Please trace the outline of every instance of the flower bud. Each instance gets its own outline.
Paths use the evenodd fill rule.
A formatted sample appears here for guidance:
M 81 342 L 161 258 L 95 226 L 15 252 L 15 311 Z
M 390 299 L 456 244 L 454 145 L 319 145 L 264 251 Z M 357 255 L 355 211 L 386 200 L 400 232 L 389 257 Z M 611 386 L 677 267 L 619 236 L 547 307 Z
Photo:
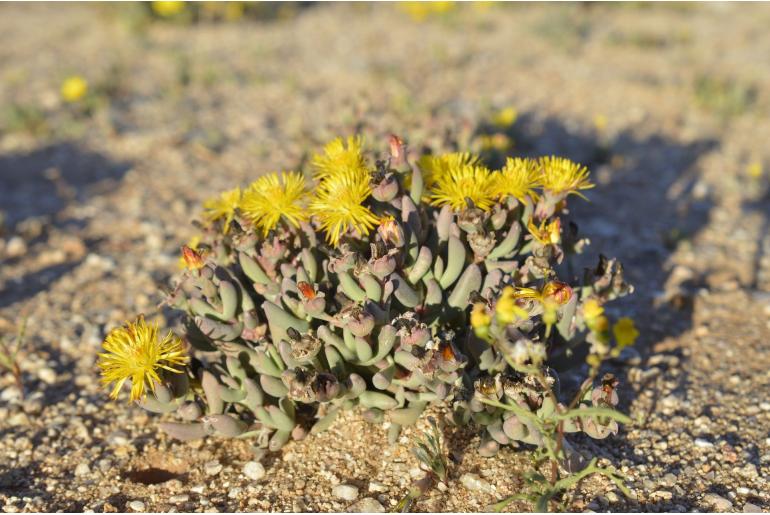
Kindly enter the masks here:
M 186 267 L 191 270 L 198 270 L 204 266 L 204 261 L 201 254 L 187 245 L 181 247 L 182 256 Z

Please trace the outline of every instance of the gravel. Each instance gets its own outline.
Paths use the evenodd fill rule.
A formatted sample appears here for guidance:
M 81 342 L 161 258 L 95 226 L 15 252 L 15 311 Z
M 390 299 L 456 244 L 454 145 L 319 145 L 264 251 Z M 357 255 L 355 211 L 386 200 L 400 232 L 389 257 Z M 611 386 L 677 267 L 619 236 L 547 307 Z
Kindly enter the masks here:
M 592 244 L 572 265 L 579 273 L 599 253 L 620 258 L 637 292 L 609 314 L 633 316 L 642 333 L 639 343 L 606 368 L 622 379 L 621 406 L 637 422 L 604 441 L 573 438 L 575 449 L 625 473 L 632 497 L 609 495 L 616 485 L 597 477 L 581 482 L 568 509 L 614 511 L 770 510 L 770 408 L 768 298 L 770 283 L 767 187 L 770 68 L 751 66 L 770 54 L 767 5 L 706 4 L 631 6 L 590 5 L 464 6 L 461 12 L 416 23 L 393 5 L 316 5 L 274 21 L 191 25 L 159 22 L 138 29 L 107 8 L 76 4 L 4 4 L 0 32 L 12 44 L 4 46 L 0 159 L 0 337 L 15 335 L 21 320 L 27 319 L 27 339 L 20 356 L 25 398 L 7 373 L 0 379 L 0 504 L 6 512 L 99 511 L 165 511 L 344 511 L 352 502 L 333 493 L 340 486 L 361 485 L 367 496 L 390 510 L 409 491 L 417 462 L 409 448 L 425 424 L 404 430 L 403 441 L 391 446 L 382 427 L 368 425 L 357 412 L 342 414 L 329 430 L 263 456 L 253 472 L 254 441 L 213 439 L 180 443 L 160 433 L 156 423 L 167 418 L 109 398 L 93 366 L 105 332 L 141 312 L 173 327 L 158 290 L 177 269 L 178 249 L 196 231 L 190 224 L 204 199 L 221 190 L 247 184 L 263 171 L 300 167 L 329 138 L 358 130 L 379 150 L 387 134 L 396 131 L 416 147 L 448 148 L 484 123 L 494 109 L 513 105 L 521 114 L 510 135 L 517 151 L 533 154 L 564 154 L 590 165 L 597 183 L 588 203 L 573 199 L 570 213 Z M 451 429 L 445 434 L 454 460 L 446 487 L 432 490 L 414 506 L 416 511 L 475 511 L 524 489 L 520 476 L 530 469 L 530 453 L 508 447 L 491 460 L 478 455 L 474 431 Z M 115 91 L 109 102 L 96 102 L 92 119 L 58 99 L 60 81 L 69 73 L 84 73 L 94 89 Z M 724 113 L 699 85 L 705 79 L 758 91 L 742 113 Z M 6 115 L 42 111 L 44 126 L 26 131 L 8 126 Z M 765 165 L 762 178 L 746 174 L 753 161 Z M 518 501 L 509 508 L 519 512 L 532 507 Z M 566 391 L 575 384 L 566 373 L 561 386 Z M 434 407 L 429 414 L 441 419 L 447 411 Z

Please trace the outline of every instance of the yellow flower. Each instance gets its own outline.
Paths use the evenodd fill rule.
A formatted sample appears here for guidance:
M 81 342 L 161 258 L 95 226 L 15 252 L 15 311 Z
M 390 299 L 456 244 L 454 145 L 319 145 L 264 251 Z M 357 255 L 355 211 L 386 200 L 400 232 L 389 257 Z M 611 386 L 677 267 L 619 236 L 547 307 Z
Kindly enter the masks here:
M 604 333 L 608 330 L 609 326 L 609 321 L 607 317 L 603 315 L 599 315 L 592 323 L 593 324 L 589 326 L 592 331 L 599 333 Z
M 181 340 L 170 332 L 164 337 L 160 339 L 158 325 L 147 325 L 142 315 L 135 322 L 127 322 L 125 326 L 112 330 L 107 336 L 103 344 L 104 353 L 99 354 L 98 366 L 101 370 L 101 382 L 106 385 L 115 383 L 110 396 L 116 400 L 123 384 L 130 378 L 131 384 L 130 401 L 143 399 L 147 385 L 154 392 L 156 383 L 161 383 L 159 371 L 164 370 L 174 373 L 184 373 L 178 367 L 183 367 L 188 361 Z
M 449 12 L 455 8 L 455 3 L 451 1 L 409 1 L 405 2 L 397 2 L 397 7 L 408 14 L 414 22 L 421 22 L 432 15 L 440 15 Z
M 492 122 L 499 127 L 504 128 L 509 127 L 515 123 L 518 114 L 515 108 L 509 106 L 498 111 L 492 118 Z
M 88 83 L 83 77 L 75 75 L 77 76 L 71 76 L 65 79 L 61 86 L 61 96 L 66 102 L 73 103 L 82 99 L 88 93 Z
M 306 220 L 308 216 L 304 204 L 307 194 L 306 184 L 302 175 L 298 171 L 280 174 L 274 173 L 260 177 L 249 186 L 245 191 L 239 206 L 241 213 L 258 228 L 262 230 L 264 237 L 277 226 L 282 217 L 294 227 L 299 227 L 300 222 Z
M 753 178 L 757 179 L 761 177 L 763 173 L 762 163 L 758 161 L 755 161 L 748 166 L 747 171 L 748 175 Z
M 315 198 L 310 202 L 309 209 L 311 213 L 325 232 L 327 241 L 337 247 L 342 235 L 351 229 L 357 231 L 361 237 L 367 236 L 372 228 L 378 224 L 379 219 L 363 204 L 371 194 L 369 173 L 363 168 L 341 170 L 321 181 L 317 189 Z
M 363 139 L 359 136 L 354 137 L 350 136 L 346 142 L 341 138 L 337 138 L 325 145 L 323 154 L 316 154 L 311 162 L 317 171 L 313 174 L 315 179 L 322 180 L 348 172 L 359 173 L 366 170 L 366 163 L 362 153 L 363 147 Z
M 604 114 L 598 113 L 593 118 L 593 123 L 595 128 L 598 132 L 602 132 L 606 129 L 608 122 L 607 118 Z
M 220 194 L 219 198 L 210 199 L 204 202 L 204 217 L 207 221 L 212 222 L 220 219 L 224 219 L 223 233 L 227 234 L 237 209 L 241 200 L 241 192 L 240 188 L 236 188 Z
M 565 158 L 552 156 L 539 158 L 538 164 L 541 169 L 541 181 L 543 189 L 556 195 L 563 194 L 577 194 L 584 198 L 586 198 L 578 191 L 595 187 L 589 180 L 589 171 L 585 166 L 575 163 Z
M 470 320 L 471 326 L 475 329 L 482 328 L 488 326 L 491 322 L 491 318 L 487 311 L 486 306 L 482 303 L 476 303 L 473 307 L 470 316 Z
M 426 188 L 430 188 L 435 185 L 438 180 L 449 175 L 451 170 L 478 165 L 479 158 L 469 153 L 449 153 L 437 156 L 431 155 L 423 155 L 418 160 L 418 165 L 422 171 L 423 179 Z
M 504 151 L 511 148 L 511 139 L 504 134 L 497 133 L 492 135 L 480 135 L 479 138 L 482 150 L 489 151 L 493 150 Z
M 172 17 L 184 11 L 185 7 L 185 1 L 151 1 L 151 7 L 154 13 L 162 17 Z
M 597 300 L 593 298 L 589 298 L 583 305 L 583 316 L 586 323 L 589 327 L 601 316 L 602 316 L 604 312 L 604 308 Z
M 517 296 L 516 290 L 511 286 L 506 286 L 503 290 L 500 297 L 497 302 L 495 308 L 495 315 L 498 322 L 502 325 L 506 325 L 514 322 L 518 320 L 528 319 L 529 315 L 527 311 L 516 304 Z
M 468 207 L 467 199 L 471 200 L 475 207 L 487 212 L 495 203 L 494 185 L 495 181 L 490 171 L 481 165 L 469 165 L 455 166 L 438 176 L 431 189 L 430 201 L 432 205 L 437 206 L 449 205 L 456 211 L 460 211 Z
M 613 332 L 617 345 L 621 348 L 631 345 L 634 343 L 639 335 L 639 332 L 636 328 L 633 320 L 627 317 L 623 317 L 616 322 L 613 326 Z
M 534 239 L 544 245 L 557 245 L 561 240 L 561 226 L 560 219 L 558 218 L 547 224 L 545 219 L 539 226 L 535 226 L 531 218 L 528 223 L 527 228 Z
M 493 174 L 494 179 L 494 183 L 493 187 L 495 195 L 501 199 L 505 197 L 511 196 L 523 202 L 528 197 L 536 198 L 536 194 L 532 189 L 540 185 L 540 174 L 537 163 L 533 160 L 528 158 L 512 158 L 508 157 L 505 166 L 497 173 Z

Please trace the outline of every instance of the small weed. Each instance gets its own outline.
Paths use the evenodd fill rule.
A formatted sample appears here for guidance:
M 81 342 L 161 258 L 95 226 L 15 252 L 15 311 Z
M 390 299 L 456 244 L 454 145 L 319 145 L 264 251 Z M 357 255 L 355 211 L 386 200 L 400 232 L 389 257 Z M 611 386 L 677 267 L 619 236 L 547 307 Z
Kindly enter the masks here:
M 26 318 L 20 325 L 14 344 L 5 338 L 0 338 L 0 367 L 11 373 L 18 388 L 23 397 L 24 391 L 18 358 L 19 352 L 25 340 L 26 324 Z

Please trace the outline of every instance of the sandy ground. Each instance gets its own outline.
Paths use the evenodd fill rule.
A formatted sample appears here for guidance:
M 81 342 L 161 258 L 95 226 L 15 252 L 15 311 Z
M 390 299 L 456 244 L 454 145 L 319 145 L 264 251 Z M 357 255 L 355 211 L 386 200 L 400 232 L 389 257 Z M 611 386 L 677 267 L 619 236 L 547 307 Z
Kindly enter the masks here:
M 584 482 L 567 505 L 573 511 L 757 511 L 770 509 L 770 325 L 770 200 L 768 194 L 770 115 L 770 6 L 760 4 L 467 6 L 419 23 L 391 5 L 318 5 L 269 21 L 186 26 L 159 22 L 137 31 L 116 10 L 97 6 L 0 5 L 0 207 L 0 332 L 10 335 L 28 318 L 27 343 L 20 358 L 27 398 L 23 400 L 8 374 L 0 378 L 0 505 L 6 511 L 324 511 L 392 509 L 420 470 L 409 452 L 412 428 L 397 445 L 387 446 L 383 428 L 367 425 L 355 412 L 344 416 L 326 433 L 263 457 L 260 469 L 248 441 L 211 440 L 181 444 L 158 433 L 155 416 L 106 398 L 93 365 L 104 333 L 139 312 L 155 313 L 162 287 L 176 270 L 179 246 L 192 235 L 191 221 L 202 199 L 268 171 L 301 167 L 310 153 L 333 136 L 361 132 L 377 149 L 390 131 L 436 149 L 483 126 L 496 109 L 514 106 L 520 116 L 510 133 L 516 153 L 560 153 L 590 165 L 598 186 L 573 212 L 592 244 L 587 253 L 621 257 L 638 292 L 616 308 L 632 314 L 643 332 L 635 354 L 615 367 L 624 384 L 622 407 L 639 422 L 606 441 L 573 440 L 580 451 L 604 458 L 628 475 L 633 497 L 627 500 L 610 483 L 595 479 Z M 447 487 L 432 491 L 414 507 L 420 511 L 475 511 L 522 488 L 520 474 L 529 468 L 529 454 L 509 447 L 490 460 L 478 456 L 473 431 L 444 430 L 455 464 Z M 60 101 L 57 89 L 64 77 L 75 72 L 110 95 L 89 117 Z M 340 499 L 338 484 L 358 487 L 356 499 Z

